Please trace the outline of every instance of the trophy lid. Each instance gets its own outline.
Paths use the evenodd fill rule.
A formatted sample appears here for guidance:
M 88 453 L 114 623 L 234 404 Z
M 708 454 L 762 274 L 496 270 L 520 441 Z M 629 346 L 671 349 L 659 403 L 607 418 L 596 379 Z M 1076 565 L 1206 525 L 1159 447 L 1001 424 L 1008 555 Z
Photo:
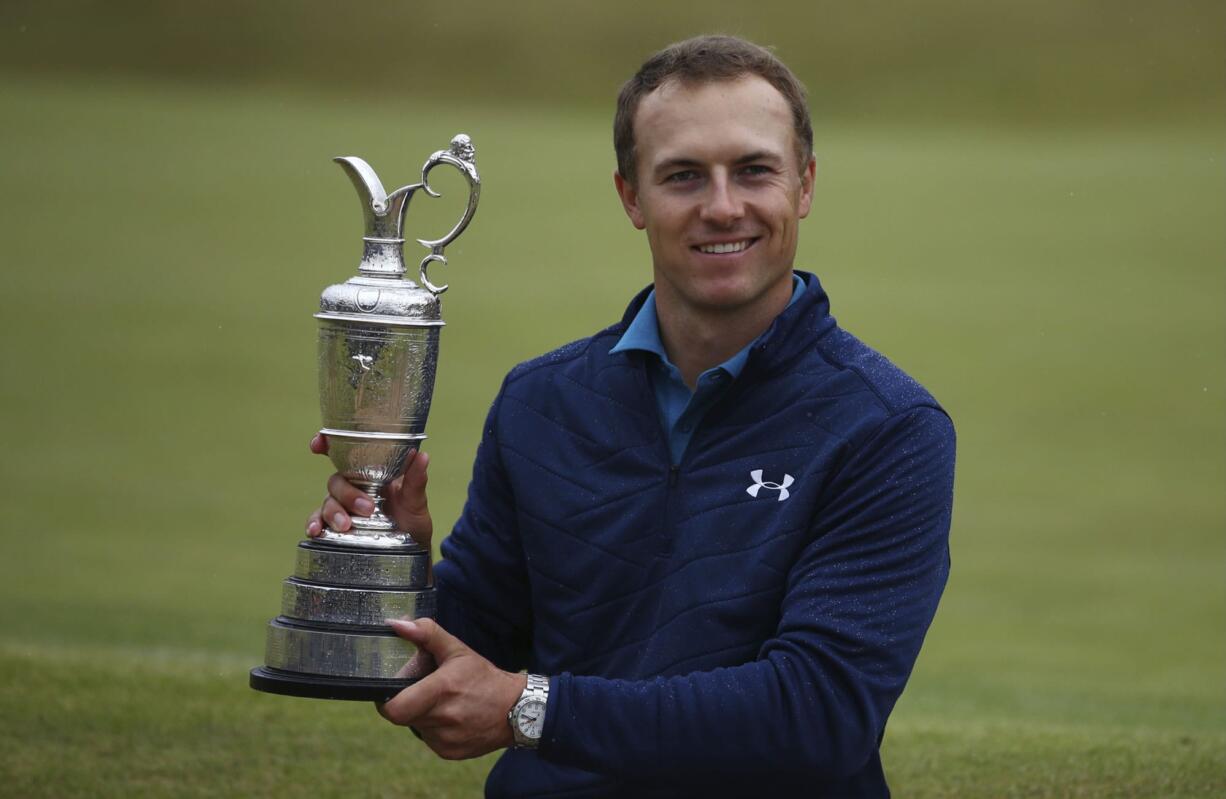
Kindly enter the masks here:
M 443 249 L 463 232 L 475 212 L 480 190 L 480 181 L 475 164 L 475 150 L 466 134 L 459 134 L 452 139 L 449 149 L 433 153 L 423 166 L 421 182 L 399 188 L 389 194 L 373 169 L 363 159 L 356 157 L 338 157 L 333 159 L 342 166 L 358 193 L 362 205 L 364 221 L 363 252 L 357 275 L 344 283 L 330 286 L 322 293 L 317 318 L 399 325 L 442 325 L 439 296 L 448 286 L 434 286 L 427 278 L 426 269 L 433 262 L 447 263 Z M 467 178 L 470 190 L 467 206 L 459 222 L 442 238 L 434 240 L 417 239 L 418 243 L 430 250 L 421 262 L 419 270 L 420 286 L 406 277 L 403 230 L 409 204 L 416 191 L 421 189 L 433 197 L 441 196 L 430 188 L 428 173 L 441 162 L 454 166 Z

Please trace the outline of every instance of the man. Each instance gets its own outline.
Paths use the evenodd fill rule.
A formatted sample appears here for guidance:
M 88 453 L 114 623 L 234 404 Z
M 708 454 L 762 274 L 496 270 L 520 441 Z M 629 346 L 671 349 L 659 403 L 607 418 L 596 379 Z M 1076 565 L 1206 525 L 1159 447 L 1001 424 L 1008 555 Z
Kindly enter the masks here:
M 634 298 L 621 323 L 512 370 L 486 420 L 466 505 L 436 568 L 438 619 L 392 623 L 397 632 L 434 656 L 438 669 L 379 708 L 394 723 L 411 725 L 438 755 L 461 759 L 509 746 L 489 776 L 487 792 L 497 796 L 716 795 L 888 796 L 878 751 L 888 714 L 904 687 L 946 580 L 954 453 L 953 426 L 931 396 L 894 366 L 837 326 L 816 276 L 793 272 L 799 222 L 810 210 L 816 166 L 803 87 L 769 51 L 732 37 L 701 37 L 671 46 L 649 60 L 621 91 L 615 123 L 616 188 L 630 222 L 647 233 L 655 283 Z M 391 492 L 396 519 L 428 544 L 432 529 L 425 493 L 427 456 L 422 453 Z M 310 535 L 319 534 L 322 517 L 346 530 L 350 514 L 372 511 L 362 493 L 334 475 L 324 507 L 307 522 Z

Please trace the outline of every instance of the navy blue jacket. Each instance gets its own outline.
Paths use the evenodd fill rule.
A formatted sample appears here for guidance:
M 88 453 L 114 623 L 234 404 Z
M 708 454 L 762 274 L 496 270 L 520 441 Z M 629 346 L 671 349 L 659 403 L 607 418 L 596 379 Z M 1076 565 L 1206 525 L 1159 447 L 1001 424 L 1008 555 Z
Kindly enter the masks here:
M 920 385 L 837 325 L 816 277 L 801 272 L 809 290 L 777 319 L 753 349 L 743 372 L 703 419 L 680 463 L 672 464 L 641 352 L 609 353 L 646 296 L 638 295 L 620 324 L 517 367 L 507 377 L 486 421 L 466 505 L 436 568 L 440 623 L 501 667 L 552 677 L 543 741 L 538 751 L 510 750 L 496 763 L 486 787 L 490 796 L 889 796 L 878 752 L 888 715 L 905 685 L 947 579 L 955 433 L 948 417 Z

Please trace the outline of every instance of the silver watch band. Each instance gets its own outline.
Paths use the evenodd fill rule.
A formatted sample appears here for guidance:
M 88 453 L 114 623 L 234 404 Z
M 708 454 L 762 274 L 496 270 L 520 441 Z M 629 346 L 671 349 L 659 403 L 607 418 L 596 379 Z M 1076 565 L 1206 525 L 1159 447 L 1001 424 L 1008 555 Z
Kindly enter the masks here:
M 534 696 L 543 700 L 547 700 L 549 689 L 549 679 L 543 675 L 527 674 L 527 684 L 524 692 L 521 696 L 521 699 L 527 696 Z

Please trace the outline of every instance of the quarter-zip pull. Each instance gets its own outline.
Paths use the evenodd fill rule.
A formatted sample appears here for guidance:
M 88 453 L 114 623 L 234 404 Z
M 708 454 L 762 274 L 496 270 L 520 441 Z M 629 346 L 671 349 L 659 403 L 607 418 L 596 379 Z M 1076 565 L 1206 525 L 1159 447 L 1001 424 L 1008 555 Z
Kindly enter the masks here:
M 675 464 L 670 466 L 668 477 L 668 486 L 671 487 L 675 486 L 680 467 Z

